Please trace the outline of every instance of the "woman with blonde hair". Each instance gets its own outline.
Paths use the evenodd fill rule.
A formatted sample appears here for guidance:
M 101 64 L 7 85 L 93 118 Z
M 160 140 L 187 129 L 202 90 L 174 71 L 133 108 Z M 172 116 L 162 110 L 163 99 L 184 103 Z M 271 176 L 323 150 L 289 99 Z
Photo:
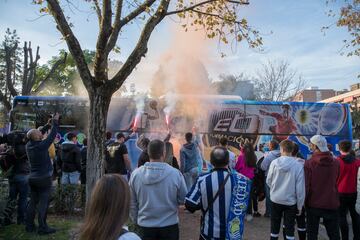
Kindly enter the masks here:
M 129 232 L 123 227 L 128 219 L 130 203 L 130 192 L 128 184 L 119 174 L 106 174 L 96 184 L 90 200 L 88 204 L 84 223 L 81 229 L 80 236 L 80 240 L 141 240 L 135 233 Z

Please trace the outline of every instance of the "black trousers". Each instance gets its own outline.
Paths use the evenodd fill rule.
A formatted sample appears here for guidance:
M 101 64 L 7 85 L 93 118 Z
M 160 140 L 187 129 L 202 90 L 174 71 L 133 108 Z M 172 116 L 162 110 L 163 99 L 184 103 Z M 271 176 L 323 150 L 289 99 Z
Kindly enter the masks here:
M 179 228 L 178 224 L 174 224 L 176 225 L 172 225 L 164 227 L 144 227 L 140 226 L 140 236 L 142 240 L 179 240 Z
M 258 212 L 258 201 L 256 191 L 256 189 L 253 182 L 252 184 L 250 194 L 249 201 L 248 203 L 247 214 L 253 214 L 253 210 L 255 212 Z
M 279 204 L 272 202 L 271 203 L 271 240 L 277 240 L 279 237 L 279 235 L 281 227 L 281 221 L 283 216 L 284 216 L 284 220 L 283 222 L 285 227 L 285 231 L 286 239 L 294 239 L 294 229 L 295 221 L 297 210 L 297 206 L 295 205 L 290 206 L 286 205 Z
M 323 222 L 325 226 L 327 233 L 328 236 L 330 240 L 340 240 L 339 225 L 339 217 L 338 210 L 333 210 L 314 208 L 308 208 L 306 209 L 307 221 L 307 232 L 308 240 L 317 240 L 318 238 L 318 232 L 320 220 L 320 218 L 323 218 Z
M 27 213 L 26 224 L 27 228 L 31 229 L 35 227 L 34 221 L 37 208 L 38 218 L 39 230 L 46 230 L 48 227 L 46 222 L 49 199 L 51 191 L 52 185 L 52 177 L 46 177 L 44 178 L 30 178 L 29 181 L 31 196 L 30 202 L 28 206 Z
M 306 220 L 305 209 L 303 206 L 301 213 L 301 215 L 296 215 L 296 219 L 295 217 L 296 222 L 299 239 L 300 240 L 305 240 L 306 238 Z M 285 225 L 283 225 L 283 238 L 286 239 L 285 229 Z
M 340 194 L 340 206 L 339 211 L 340 217 L 340 221 L 341 239 L 344 240 L 348 240 L 349 238 L 349 228 L 347 220 L 347 215 L 349 211 L 352 220 L 353 238 L 355 240 L 360 240 L 360 217 L 358 213 L 356 212 L 355 207 L 357 195 L 356 193 L 354 194 Z

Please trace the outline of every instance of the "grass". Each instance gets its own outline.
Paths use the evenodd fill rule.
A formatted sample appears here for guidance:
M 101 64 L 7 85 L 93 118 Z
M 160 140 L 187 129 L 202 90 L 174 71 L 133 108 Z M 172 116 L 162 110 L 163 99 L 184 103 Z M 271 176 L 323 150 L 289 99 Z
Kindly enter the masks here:
M 0 240 L 54 240 L 52 239 L 61 240 L 67 240 L 72 239 L 73 232 L 71 230 L 78 225 L 79 221 L 73 218 L 53 216 L 48 216 L 48 222 L 49 226 L 56 228 L 57 232 L 54 234 L 49 235 L 41 236 L 36 233 L 26 233 L 24 225 L 19 225 L 13 224 L 0 229 Z

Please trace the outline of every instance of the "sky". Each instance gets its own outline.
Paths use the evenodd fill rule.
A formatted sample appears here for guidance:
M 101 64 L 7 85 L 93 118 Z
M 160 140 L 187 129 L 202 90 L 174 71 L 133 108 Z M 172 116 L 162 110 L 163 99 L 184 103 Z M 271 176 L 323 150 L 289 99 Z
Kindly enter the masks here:
M 208 50 L 207 59 L 202 59 L 210 78 L 214 80 L 218 79 L 219 74 L 239 74 L 244 73 L 249 76 L 254 76 L 263 62 L 277 60 L 287 60 L 290 64 L 307 82 L 307 87 L 314 86 L 339 90 L 347 88 L 354 83 L 360 82 L 357 77 L 360 73 L 360 62 L 358 57 L 349 57 L 340 55 L 344 39 L 351 37 L 345 29 L 334 26 L 325 32 L 321 31 L 322 27 L 333 24 L 337 19 L 327 16 L 326 12 L 330 9 L 338 10 L 341 0 L 328 7 L 324 0 L 250 0 L 250 5 L 242 8 L 239 15 L 246 18 L 250 25 L 261 31 L 264 42 L 263 51 L 249 49 L 248 45 L 244 42 L 235 47 L 227 46 L 219 46 L 217 42 L 204 39 L 204 44 Z M 61 49 L 66 49 L 66 45 L 55 26 L 54 20 L 49 16 L 39 17 L 39 6 L 31 4 L 32 0 L 0 0 L 0 38 L 2 39 L 7 28 L 16 29 L 22 41 L 31 41 L 33 45 L 40 45 L 41 63 L 45 63 Z M 159 66 L 159 60 L 164 53 L 171 51 L 170 47 L 176 32 L 180 31 L 184 34 L 182 29 L 178 27 L 177 20 L 173 18 L 165 21 L 153 32 L 149 44 L 149 52 L 127 80 L 125 84 L 135 83 L 138 89 L 145 91 L 149 88 L 149 82 Z M 83 0 L 72 0 L 73 6 L 65 9 L 74 25 L 74 31 L 84 49 L 94 49 L 98 31 L 96 15 L 90 10 L 90 5 Z M 124 61 L 126 57 L 131 51 L 141 30 L 141 26 L 134 24 L 125 29 L 118 42 L 122 54 L 113 54 L 111 58 Z M 225 52 L 227 57 L 221 58 L 221 52 Z

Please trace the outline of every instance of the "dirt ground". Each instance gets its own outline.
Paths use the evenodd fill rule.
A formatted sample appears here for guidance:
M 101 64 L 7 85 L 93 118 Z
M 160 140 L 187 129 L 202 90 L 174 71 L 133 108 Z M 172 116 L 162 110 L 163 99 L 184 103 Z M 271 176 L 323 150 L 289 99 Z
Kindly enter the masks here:
M 198 240 L 200 231 L 200 218 L 202 212 L 198 211 L 193 214 L 186 212 L 182 206 L 179 211 L 180 223 L 180 240 Z M 270 239 L 270 218 L 261 217 L 255 218 L 249 222 L 245 222 L 244 236 L 243 240 L 266 240 Z M 320 226 L 319 233 L 319 240 L 323 240 L 327 239 L 325 231 L 323 226 Z M 264 214 L 264 204 L 262 201 L 259 205 L 259 212 Z M 282 240 L 282 237 L 278 238 Z
M 179 212 L 180 222 L 180 240 L 198 240 L 200 232 L 200 220 L 201 212 L 199 211 L 193 214 L 189 213 L 190 212 L 185 212 L 184 208 L 182 207 Z M 270 218 L 260 217 L 259 218 L 255 218 L 250 222 L 245 222 L 244 240 L 254 240 L 254 239 L 258 240 L 269 239 L 270 231 Z

